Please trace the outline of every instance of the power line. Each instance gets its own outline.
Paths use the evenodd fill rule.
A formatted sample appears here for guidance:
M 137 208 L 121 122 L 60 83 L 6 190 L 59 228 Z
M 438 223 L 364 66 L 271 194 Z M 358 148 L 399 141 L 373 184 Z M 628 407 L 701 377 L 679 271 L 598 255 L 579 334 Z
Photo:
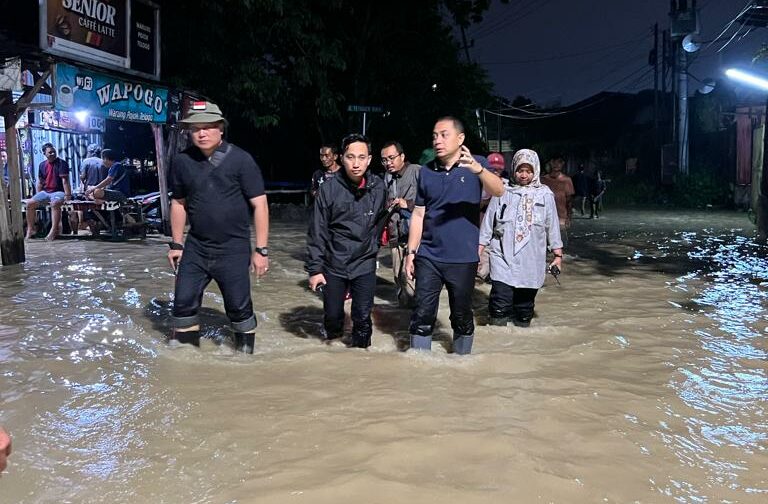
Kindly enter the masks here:
M 504 23 L 498 24 L 494 27 L 486 30 L 481 34 L 473 37 L 474 40 L 479 40 L 489 36 L 499 31 L 504 28 L 511 26 L 538 11 L 553 0 L 544 0 L 539 4 L 533 6 L 525 12 L 517 17 Z
M 605 51 L 607 50 L 625 47 L 647 37 L 647 30 L 644 30 L 642 35 L 617 44 L 610 45 L 575 53 L 531 59 L 519 60 L 514 60 L 502 62 L 493 62 L 479 63 L 483 65 L 499 65 L 518 64 L 533 63 L 573 58 Z

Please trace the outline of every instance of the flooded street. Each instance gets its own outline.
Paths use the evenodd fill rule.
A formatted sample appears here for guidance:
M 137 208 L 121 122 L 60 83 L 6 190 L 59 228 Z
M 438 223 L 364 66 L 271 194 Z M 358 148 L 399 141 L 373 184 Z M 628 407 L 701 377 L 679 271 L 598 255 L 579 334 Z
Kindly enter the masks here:
M 743 213 L 608 210 L 600 220 L 576 219 L 558 287 L 551 276 L 537 298 L 536 316 L 529 329 L 486 327 L 489 285 L 478 285 L 475 298 L 477 328 L 473 355 L 463 358 L 447 353 L 450 331 L 446 295 L 441 302 L 439 337 L 428 355 L 397 351 L 407 339 L 409 312 L 397 308 L 390 270 L 382 264 L 374 314 L 373 346 L 367 352 L 319 342 L 322 301 L 307 290 L 303 268 L 305 223 L 272 222 L 270 274 L 252 286 L 259 325 L 254 356 L 234 355 L 228 344 L 215 344 L 227 336 L 222 300 L 215 286 L 206 293 L 202 349 L 170 348 L 164 343 L 174 278 L 167 264 L 165 238 L 125 243 L 80 241 L 30 242 L 25 265 L 0 269 L 0 421 L 13 435 L 14 452 L 0 481 L 0 503 L 395 503 L 598 503 L 768 503 L 768 249 L 754 243 L 754 227 Z

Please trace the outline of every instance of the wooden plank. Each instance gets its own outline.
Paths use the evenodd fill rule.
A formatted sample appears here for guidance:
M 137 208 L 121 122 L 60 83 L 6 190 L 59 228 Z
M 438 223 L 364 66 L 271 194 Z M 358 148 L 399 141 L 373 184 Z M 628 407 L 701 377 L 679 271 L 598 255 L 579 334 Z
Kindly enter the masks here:
M 156 158 L 160 197 L 162 220 L 163 222 L 162 226 L 163 232 L 166 236 L 170 236 L 170 221 L 167 175 L 166 150 L 163 135 L 163 125 L 152 123 L 151 126 L 154 138 Z

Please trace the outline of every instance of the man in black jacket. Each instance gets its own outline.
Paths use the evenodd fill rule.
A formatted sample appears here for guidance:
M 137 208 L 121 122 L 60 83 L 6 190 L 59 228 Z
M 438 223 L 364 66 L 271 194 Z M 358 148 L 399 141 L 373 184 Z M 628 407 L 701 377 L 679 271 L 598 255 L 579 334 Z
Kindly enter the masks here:
M 307 259 L 305 268 L 309 275 L 309 286 L 314 291 L 322 287 L 324 311 L 324 339 L 329 340 L 342 337 L 344 322 L 344 304 L 345 292 L 349 289 L 352 299 L 351 313 L 353 326 L 350 346 L 364 348 L 370 346 L 372 331 L 371 315 L 376 281 L 376 258 L 379 246 L 379 237 L 385 221 L 385 186 L 381 179 L 368 171 L 371 160 L 370 142 L 364 135 L 350 134 L 342 140 L 342 169 L 337 175 L 319 187 L 307 239 Z

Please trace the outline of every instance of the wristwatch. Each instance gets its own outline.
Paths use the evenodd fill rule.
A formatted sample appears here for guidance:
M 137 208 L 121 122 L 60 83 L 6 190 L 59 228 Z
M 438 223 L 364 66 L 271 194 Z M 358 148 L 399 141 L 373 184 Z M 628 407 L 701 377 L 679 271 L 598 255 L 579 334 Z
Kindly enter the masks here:
M 184 248 L 183 244 L 176 242 L 175 242 L 172 241 L 168 243 L 169 248 L 172 250 L 184 250 Z
M 256 252 L 262 256 L 267 257 L 268 257 L 268 248 L 266 247 L 255 247 L 255 252 Z
M 417 254 L 417 250 L 406 250 L 406 255 L 415 255 Z

